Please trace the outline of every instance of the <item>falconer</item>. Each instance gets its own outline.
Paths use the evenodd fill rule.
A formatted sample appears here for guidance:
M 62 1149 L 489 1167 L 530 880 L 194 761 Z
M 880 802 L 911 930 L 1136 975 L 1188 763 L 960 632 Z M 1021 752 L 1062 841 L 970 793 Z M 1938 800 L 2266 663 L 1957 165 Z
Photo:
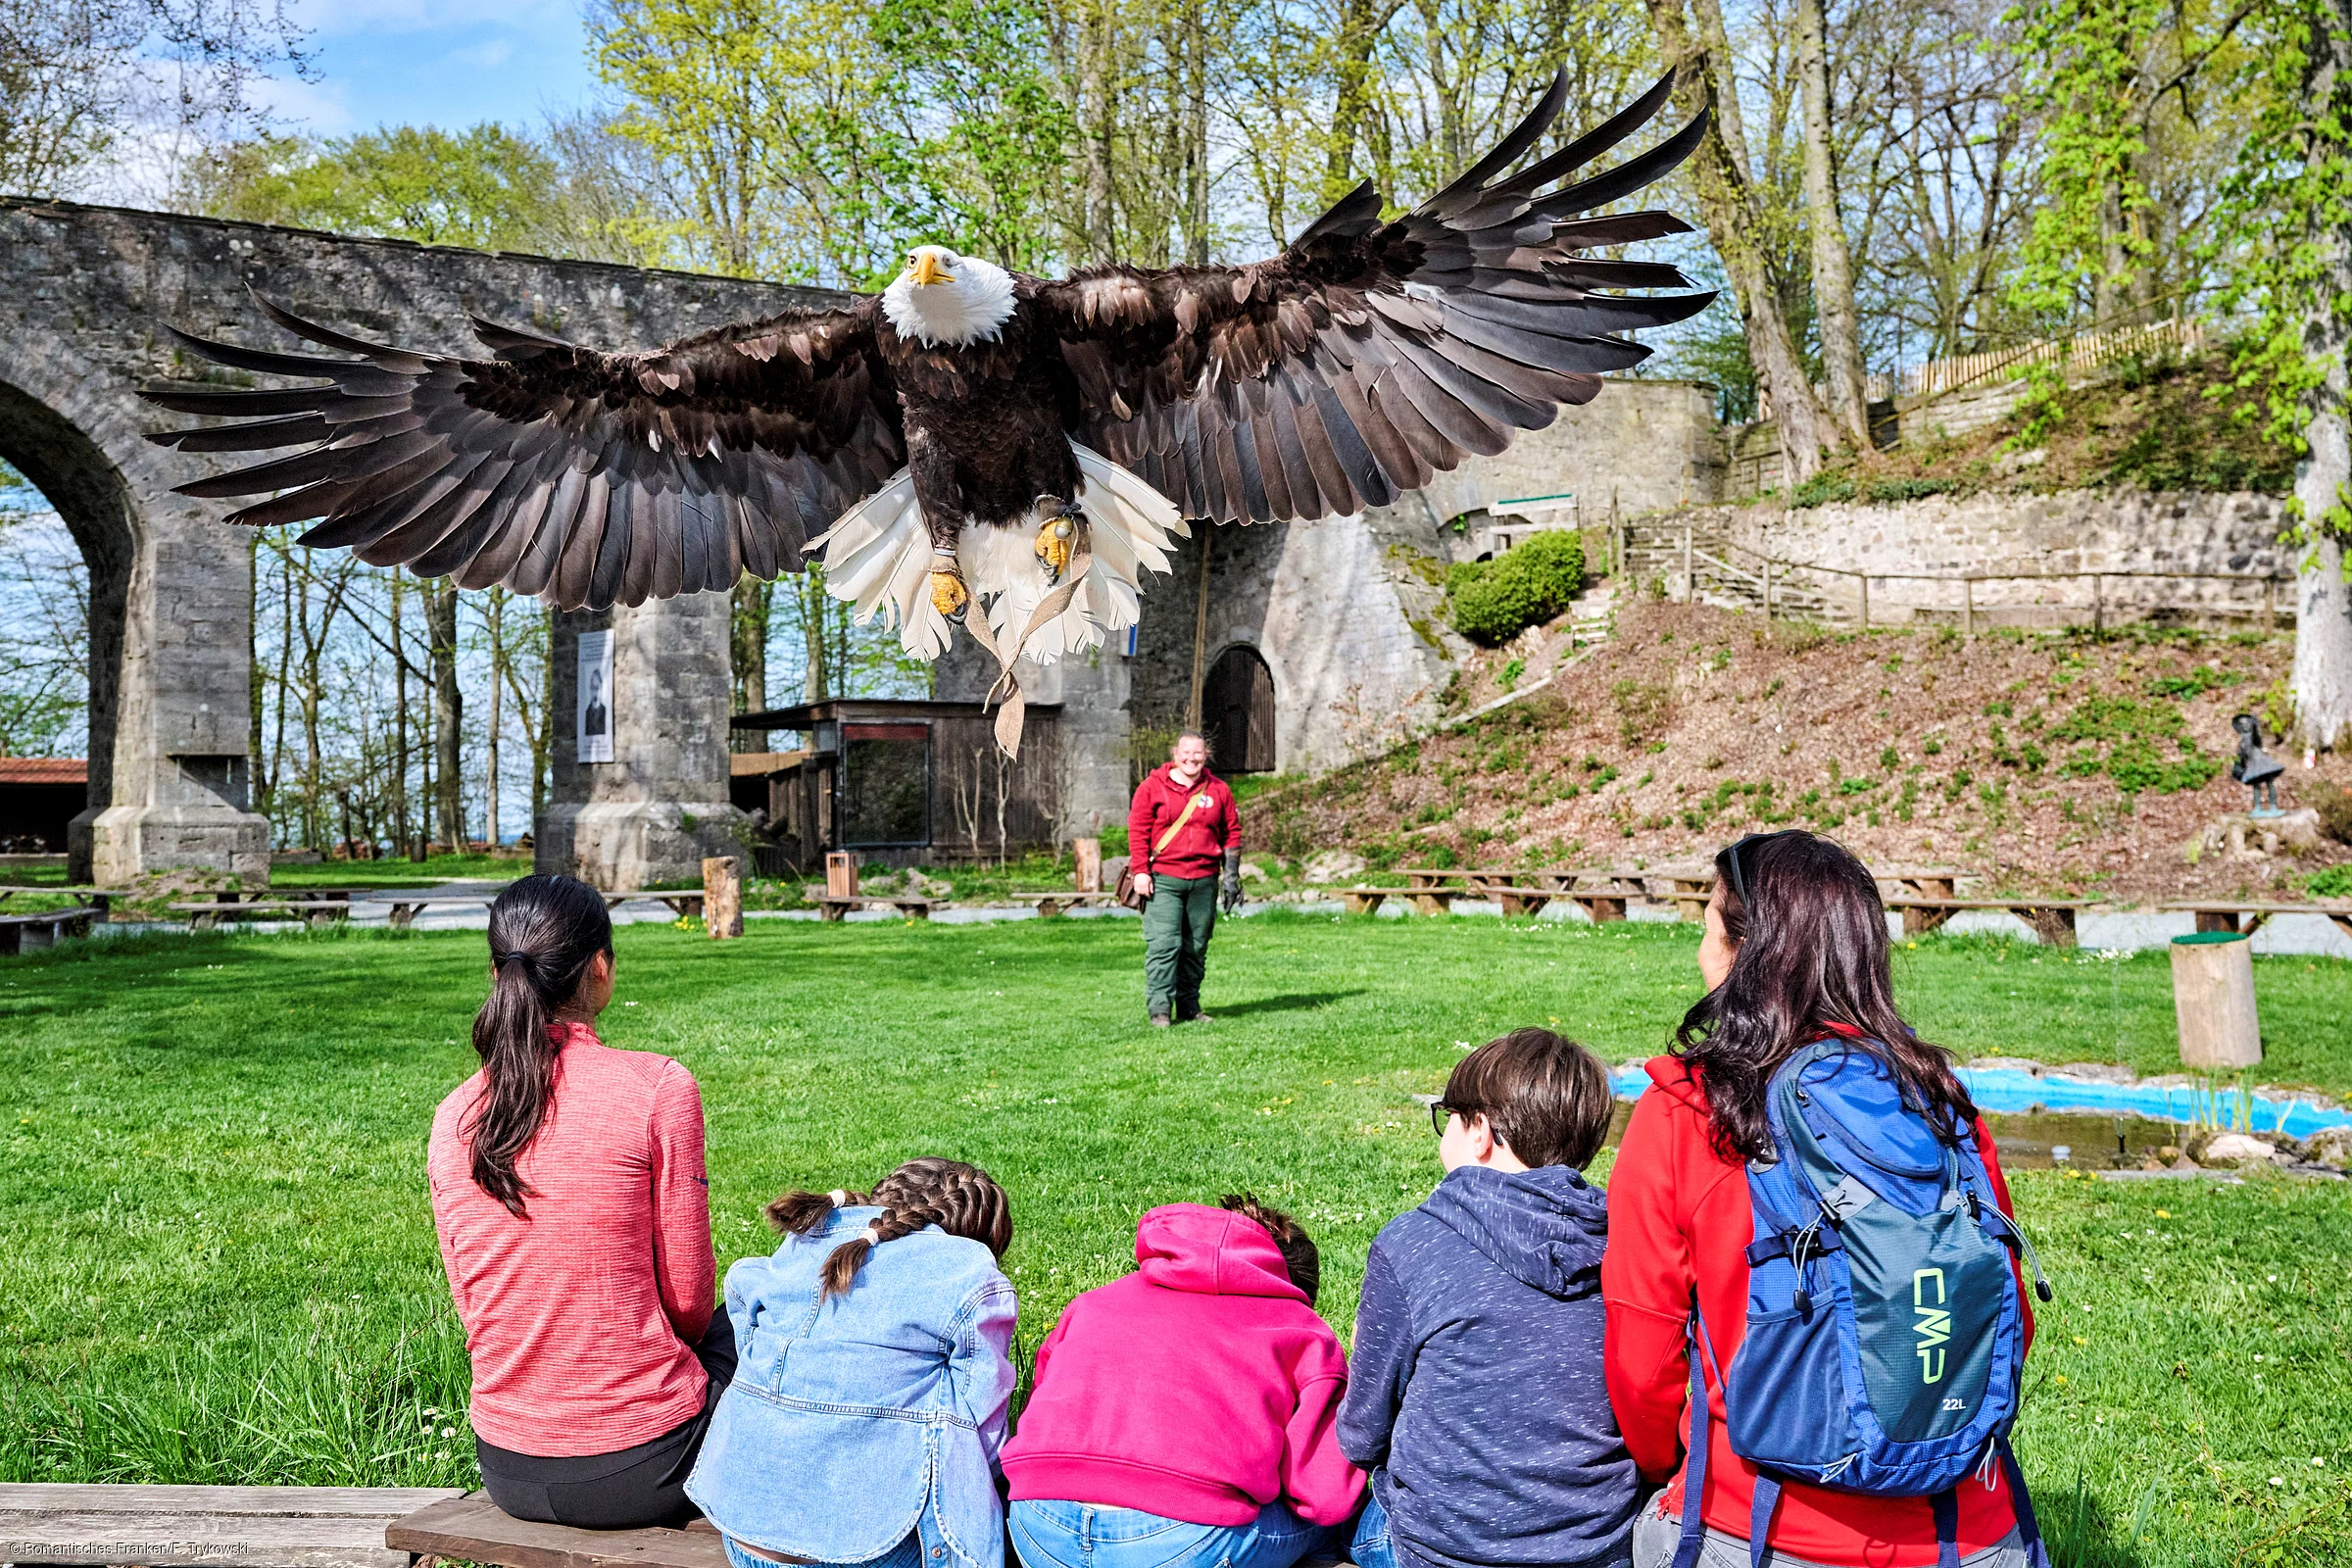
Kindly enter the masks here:
M 1133 796 L 1128 826 L 1134 891 L 1143 898 L 1148 1011 L 1153 1028 L 1176 1022 L 1208 1021 L 1199 1002 L 1207 947 L 1214 930 L 1221 881 L 1227 913 L 1241 903 L 1239 816 L 1229 786 L 1208 771 L 1208 750 L 1201 735 L 1187 732 L 1177 739 L 1169 762 L 1149 774 Z

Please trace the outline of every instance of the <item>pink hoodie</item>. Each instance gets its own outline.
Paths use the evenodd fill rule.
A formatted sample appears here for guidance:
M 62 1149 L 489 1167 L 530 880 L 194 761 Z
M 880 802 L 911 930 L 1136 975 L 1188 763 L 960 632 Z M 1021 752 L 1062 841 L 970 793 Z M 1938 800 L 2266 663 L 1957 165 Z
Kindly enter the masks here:
M 1363 1480 L 1341 1451 L 1333 1429 L 1348 1378 L 1345 1352 L 1337 1336 L 1290 1281 L 1280 1250 L 1262 1226 L 1237 1213 L 1188 1202 L 1151 1209 L 1137 1226 L 1139 1272 L 1074 1298 L 1037 1351 L 1033 1394 L 1002 1457 L 1013 1500 L 1066 1500 L 1128 1508 L 1201 1525 L 1246 1525 L 1278 1497 L 1312 1524 L 1337 1525 L 1355 1507 Z

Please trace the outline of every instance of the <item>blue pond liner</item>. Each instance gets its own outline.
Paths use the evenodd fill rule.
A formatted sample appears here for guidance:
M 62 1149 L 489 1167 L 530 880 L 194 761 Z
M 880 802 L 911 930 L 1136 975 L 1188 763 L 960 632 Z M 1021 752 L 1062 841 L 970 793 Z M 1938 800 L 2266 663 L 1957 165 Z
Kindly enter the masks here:
M 2046 1111 L 2134 1115 L 2155 1120 L 2237 1127 L 2242 1106 L 2234 1089 L 2212 1090 L 2198 1085 L 2098 1082 L 2055 1074 L 2039 1076 L 2018 1069 L 1963 1067 L 1958 1074 L 1979 1108 L 1990 1114 L 2018 1114 L 2039 1108 Z M 2241 1130 L 2282 1132 L 2290 1137 L 2306 1138 L 2327 1127 L 2352 1125 L 2352 1109 L 2300 1100 L 2250 1095 L 2250 1125 Z M 1645 1070 L 1621 1068 L 1612 1075 L 1614 1093 L 1621 1099 L 1636 1099 L 1652 1086 Z

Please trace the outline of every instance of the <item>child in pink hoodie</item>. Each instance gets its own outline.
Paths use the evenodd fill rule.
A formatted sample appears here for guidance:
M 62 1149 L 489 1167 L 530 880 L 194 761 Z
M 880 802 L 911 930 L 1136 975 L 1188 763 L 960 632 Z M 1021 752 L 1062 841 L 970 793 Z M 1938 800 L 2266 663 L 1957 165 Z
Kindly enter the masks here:
M 1356 1507 L 1364 1481 L 1339 1448 L 1334 1426 L 1348 1378 L 1345 1348 L 1312 1305 L 1320 1271 L 1315 1246 L 1295 1221 L 1247 1198 L 1226 1197 L 1219 1207 L 1181 1202 L 1152 1209 L 1137 1225 L 1138 1272 L 1073 1299 L 1036 1353 L 1034 1391 L 1002 1461 L 1010 1488 L 1009 1536 L 1027 1568 L 1286 1568 L 1321 1545 Z

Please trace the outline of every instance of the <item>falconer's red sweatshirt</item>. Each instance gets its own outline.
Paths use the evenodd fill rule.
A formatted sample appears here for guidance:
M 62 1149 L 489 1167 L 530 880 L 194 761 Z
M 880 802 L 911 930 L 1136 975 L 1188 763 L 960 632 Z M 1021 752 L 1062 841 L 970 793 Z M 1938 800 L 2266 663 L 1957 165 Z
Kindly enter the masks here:
M 1172 779 L 1172 764 L 1163 764 L 1149 774 L 1133 796 L 1129 823 L 1131 867 L 1137 871 L 1187 879 L 1217 876 L 1225 850 L 1239 844 L 1239 816 L 1231 791 L 1224 781 L 1205 771 L 1189 789 Z M 1154 848 L 1180 816 L 1184 823 L 1164 851 Z M 1199 799 L 1187 816 L 1187 805 Z

